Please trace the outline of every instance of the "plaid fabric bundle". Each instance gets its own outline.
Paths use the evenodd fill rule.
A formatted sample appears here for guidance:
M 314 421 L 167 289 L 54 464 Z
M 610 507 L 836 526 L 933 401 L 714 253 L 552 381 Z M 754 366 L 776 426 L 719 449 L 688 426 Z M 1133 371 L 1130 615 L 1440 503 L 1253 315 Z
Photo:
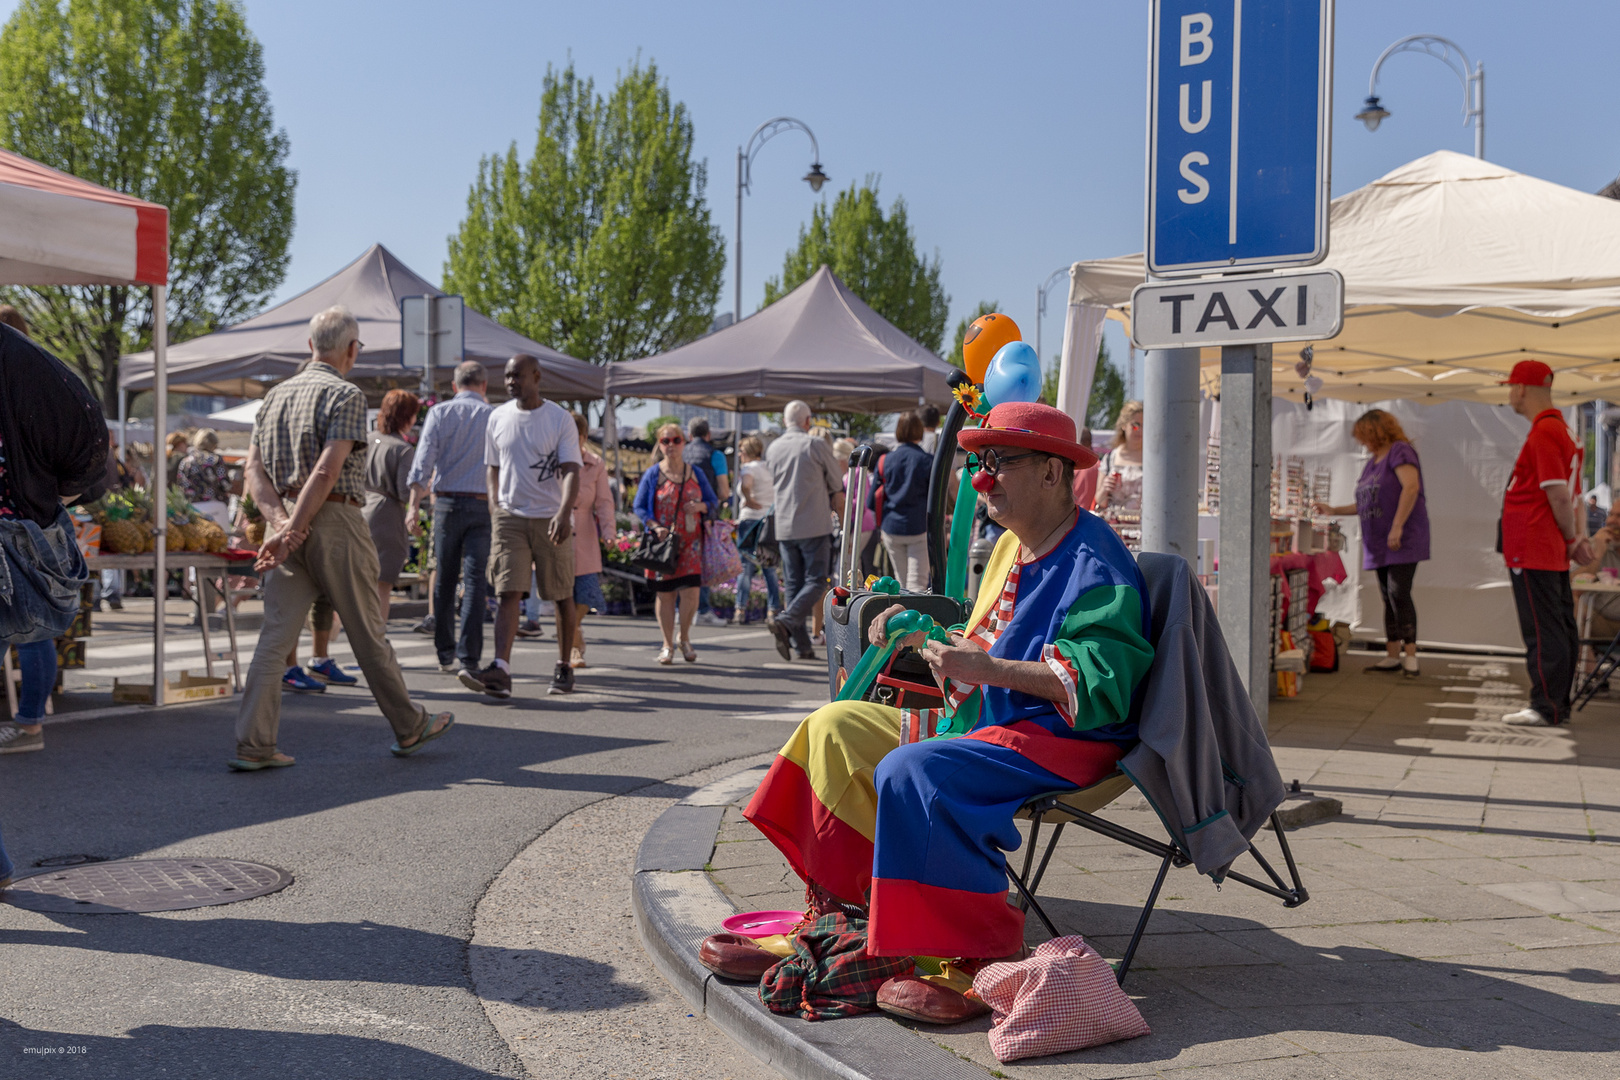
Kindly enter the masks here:
M 761 1001 L 774 1013 L 802 1016 L 807 1022 L 844 1017 L 874 1011 L 878 988 L 891 977 L 912 971 L 914 963 L 910 957 L 873 957 L 867 954 L 866 920 L 840 914 L 825 915 L 792 939 L 794 954 L 778 962 L 763 975 L 759 991 Z
M 1053 939 L 1040 945 L 1029 959 L 1015 963 L 996 963 L 983 968 L 974 978 L 973 989 L 994 1011 L 989 1043 L 999 1062 L 1064 1052 L 1151 1033 L 1133 1002 L 1118 985 L 1111 966 L 1078 935 Z

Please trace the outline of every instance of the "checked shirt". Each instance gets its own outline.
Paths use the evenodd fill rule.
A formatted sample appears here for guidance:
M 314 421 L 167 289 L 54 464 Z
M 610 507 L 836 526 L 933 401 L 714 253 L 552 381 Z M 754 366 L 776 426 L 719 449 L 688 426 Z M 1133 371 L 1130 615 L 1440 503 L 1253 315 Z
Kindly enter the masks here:
M 309 477 L 327 441 L 351 440 L 356 446 L 345 459 L 333 492 L 363 500 L 365 492 L 366 405 L 363 392 L 327 363 L 311 360 L 299 373 L 269 391 L 255 419 L 252 441 L 276 490 L 284 495 L 300 489 Z

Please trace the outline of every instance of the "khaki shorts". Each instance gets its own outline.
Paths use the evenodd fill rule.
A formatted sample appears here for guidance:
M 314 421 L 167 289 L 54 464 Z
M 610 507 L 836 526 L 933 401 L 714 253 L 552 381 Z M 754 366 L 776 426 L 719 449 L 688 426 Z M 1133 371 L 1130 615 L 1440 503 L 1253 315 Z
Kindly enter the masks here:
M 493 589 L 497 595 L 530 592 L 531 567 L 538 577 L 540 598 L 551 601 L 573 600 L 574 551 L 571 537 L 558 546 L 549 539 L 550 518 L 525 518 L 496 508 L 493 517 L 493 532 L 489 568 Z

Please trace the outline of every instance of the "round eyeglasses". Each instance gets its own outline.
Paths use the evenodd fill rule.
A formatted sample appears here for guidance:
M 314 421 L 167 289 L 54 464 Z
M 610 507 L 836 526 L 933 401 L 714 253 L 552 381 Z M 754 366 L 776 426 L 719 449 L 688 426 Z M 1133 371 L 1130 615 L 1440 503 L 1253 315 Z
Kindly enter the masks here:
M 1007 466 L 1015 462 L 1030 458 L 1048 456 L 1036 450 L 1018 454 L 1003 454 L 993 449 L 988 449 L 981 454 L 976 452 L 967 454 L 965 466 L 970 476 L 982 472 L 992 477 L 998 476 Z

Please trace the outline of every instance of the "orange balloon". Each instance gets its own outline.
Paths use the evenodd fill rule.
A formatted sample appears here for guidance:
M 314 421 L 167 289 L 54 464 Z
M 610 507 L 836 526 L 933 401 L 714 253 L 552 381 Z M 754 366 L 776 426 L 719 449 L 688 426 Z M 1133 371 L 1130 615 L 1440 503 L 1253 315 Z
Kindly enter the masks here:
M 1021 340 L 1019 328 L 1013 320 L 1005 314 L 996 313 L 980 316 L 970 325 L 963 339 L 963 357 L 966 372 L 975 384 L 982 385 L 989 366 L 996 353 L 1006 344 Z

